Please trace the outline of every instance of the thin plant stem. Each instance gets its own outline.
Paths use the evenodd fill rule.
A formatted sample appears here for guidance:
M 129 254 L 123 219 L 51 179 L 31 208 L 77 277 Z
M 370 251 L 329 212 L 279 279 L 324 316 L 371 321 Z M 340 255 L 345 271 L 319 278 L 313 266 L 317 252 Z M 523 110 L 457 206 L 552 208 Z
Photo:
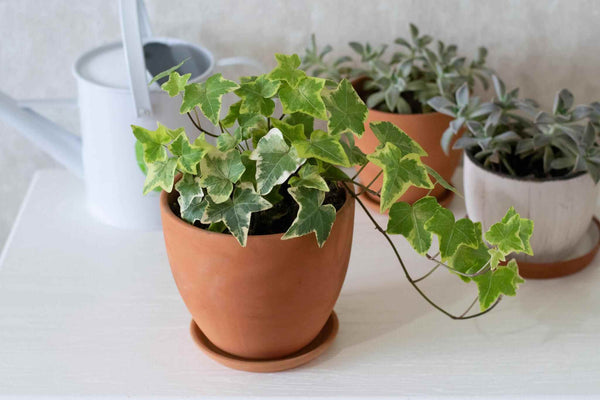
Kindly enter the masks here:
M 360 167 L 360 168 L 351 179 L 353 181 L 357 178 L 359 174 L 363 171 L 366 166 L 367 166 L 368 162 L 366 163 Z
M 500 302 L 502 297 L 499 297 L 490 307 L 483 311 L 478 313 L 466 316 L 464 314 L 457 316 L 445 310 L 445 309 L 438 305 L 425 294 L 419 287 L 408 271 L 399 253 L 397 248 L 387 233 L 375 219 L 355 192 L 351 190 L 345 182 L 341 182 L 363 210 L 374 225 L 377 230 L 382 234 L 391 247 L 396 257 L 400 264 L 407 279 L 411 285 L 421 296 L 425 300 L 433 307 L 450 318 L 456 320 L 465 320 L 483 315 L 489 312 Z
M 367 186 L 362 189 L 363 190 L 356 195 L 360 195 L 363 193 L 367 190 L 369 190 L 371 185 L 380 177 L 383 172 L 384 171 L 380 171 L 371 181 Z
M 204 133 L 209 136 L 216 138 L 219 136 L 217 135 L 215 135 L 203 129 L 202 128 L 199 123 L 195 121 L 190 113 L 188 111 L 187 115 L 190 120 L 195 127 L 201 132 Z
M 417 283 L 425 279 L 429 276 L 436 270 L 440 267 L 440 265 L 439 263 L 433 267 L 429 272 L 419 278 L 415 279 L 414 282 Z

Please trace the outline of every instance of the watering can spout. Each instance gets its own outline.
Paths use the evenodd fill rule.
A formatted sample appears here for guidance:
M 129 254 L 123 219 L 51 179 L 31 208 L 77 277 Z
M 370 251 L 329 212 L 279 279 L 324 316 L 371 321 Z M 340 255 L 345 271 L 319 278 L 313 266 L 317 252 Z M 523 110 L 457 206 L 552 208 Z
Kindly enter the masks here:
M 78 176 L 83 177 L 83 168 L 81 152 L 82 148 L 81 138 L 63 128 L 30 109 L 19 105 L 17 101 L 4 93 L 0 91 L 0 119 L 21 132 L 27 138 L 69 170 Z

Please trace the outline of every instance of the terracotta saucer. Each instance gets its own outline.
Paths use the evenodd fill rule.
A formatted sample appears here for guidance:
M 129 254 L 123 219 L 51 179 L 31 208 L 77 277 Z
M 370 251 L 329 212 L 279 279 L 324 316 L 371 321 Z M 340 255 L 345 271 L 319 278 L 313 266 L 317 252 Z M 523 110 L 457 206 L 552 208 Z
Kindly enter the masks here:
M 593 220 L 584 237 L 566 260 L 555 262 L 543 262 L 539 263 L 522 261 L 518 261 L 519 269 L 519 273 L 523 278 L 530 279 L 547 279 L 561 277 L 575 273 L 585 268 L 592 262 L 600 247 L 600 221 L 594 216 Z
M 304 364 L 314 359 L 323 353 L 333 342 L 337 334 L 339 326 L 339 322 L 336 313 L 333 311 L 323 328 L 314 340 L 306 346 L 297 352 L 281 359 L 257 360 L 241 358 L 222 351 L 209 341 L 192 319 L 190 326 L 190 333 L 195 343 L 199 346 L 202 351 L 214 360 L 230 368 L 251 372 L 274 372 L 286 370 L 294 368 Z
M 363 203 L 372 210 L 380 213 L 380 203 L 376 197 L 367 193 L 366 191 L 359 195 L 359 196 Z M 453 200 L 455 194 L 450 190 L 446 189 L 437 199 L 439 204 L 445 207 Z M 356 189 L 360 192 L 360 187 Z M 389 212 L 385 212 L 386 216 Z

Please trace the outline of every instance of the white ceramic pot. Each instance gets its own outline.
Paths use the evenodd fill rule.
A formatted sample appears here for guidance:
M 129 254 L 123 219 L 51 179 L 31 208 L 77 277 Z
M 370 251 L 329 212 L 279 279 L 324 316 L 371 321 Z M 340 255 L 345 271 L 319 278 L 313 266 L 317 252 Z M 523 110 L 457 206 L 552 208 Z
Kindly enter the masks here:
M 570 253 L 587 232 L 595 212 L 598 191 L 598 187 L 587 173 L 573 177 L 541 180 L 517 178 L 487 170 L 477 163 L 465 152 L 464 163 L 464 191 L 467 213 L 472 220 L 481 221 L 485 231 L 494 223 L 500 221 L 512 205 L 522 217 L 534 220 L 534 230 L 531 240 L 534 256 L 519 256 L 516 258 L 536 263 L 561 261 L 569 257 Z

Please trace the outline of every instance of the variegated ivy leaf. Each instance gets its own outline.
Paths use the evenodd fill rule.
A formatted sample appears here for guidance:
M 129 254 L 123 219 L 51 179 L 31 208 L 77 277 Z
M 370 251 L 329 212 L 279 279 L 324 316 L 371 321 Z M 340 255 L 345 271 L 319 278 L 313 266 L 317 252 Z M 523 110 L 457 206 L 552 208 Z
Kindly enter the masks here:
M 180 212 L 183 214 L 186 209 L 187 209 L 194 199 L 198 198 L 202 199 L 204 195 L 202 188 L 200 184 L 200 178 L 192 174 L 184 173 L 181 179 L 175 184 L 175 189 L 179 192 L 178 203 L 180 207 Z M 187 221 L 193 223 L 196 221 Z
M 444 208 L 440 207 L 430 219 L 425 224 L 425 229 L 437 235 L 439 240 L 439 249 L 442 260 L 447 260 L 455 254 L 460 245 L 465 245 L 475 248 L 480 244 L 480 240 L 477 235 L 476 225 L 470 220 L 464 217 L 456 222 L 452 212 Z
M 281 131 L 276 128 L 272 128 L 265 136 L 260 139 L 256 148 L 251 154 L 250 159 L 257 161 L 256 166 L 256 179 L 258 191 L 261 195 L 266 195 L 277 185 L 284 183 L 306 160 L 298 156 L 297 150 L 286 143 Z
M 220 203 L 215 203 L 211 198 L 207 198 L 208 202 L 202 221 L 204 223 L 216 223 L 222 221 L 242 246 L 246 246 L 249 227 L 252 213 L 262 211 L 273 207 L 270 203 L 259 195 L 251 184 L 246 183 L 242 183 L 236 187 L 232 198 Z
M 170 97 L 174 97 L 184 90 L 186 85 L 188 81 L 191 76 L 191 73 L 186 73 L 188 74 L 181 75 L 177 72 L 171 72 L 169 76 L 169 80 L 161 85 L 161 89 L 162 89 L 168 93 Z
M 519 234 L 521 223 L 521 217 L 515 212 L 514 208 L 511 207 L 501 222 L 493 224 L 485 234 L 485 238 L 490 244 L 498 246 L 498 249 L 505 254 L 508 254 L 514 251 L 524 251 L 524 245 Z
M 203 114 L 216 126 L 219 121 L 220 113 L 223 95 L 232 91 L 239 87 L 235 82 L 224 79 L 220 73 L 209 77 L 206 81 L 199 83 L 193 83 L 185 86 L 182 104 L 180 109 L 180 113 L 184 114 L 199 106 Z
M 156 161 L 148 164 L 148 170 L 143 189 L 143 193 L 144 195 L 157 188 L 161 188 L 167 192 L 171 192 L 173 185 L 177 163 L 177 159 L 173 157 L 163 161 Z
M 240 113 L 259 113 L 265 116 L 269 116 L 274 112 L 275 104 L 271 98 L 276 95 L 281 83 L 278 81 L 269 79 L 266 75 L 261 75 L 256 80 L 251 82 L 241 83 L 239 87 L 234 93 L 242 99 L 242 103 L 240 109 Z
M 533 233 L 534 224 L 532 220 L 524 218 L 520 218 L 520 216 L 512 206 L 503 218 L 501 222 L 508 224 L 509 222 L 515 215 L 519 217 L 519 237 L 521 241 L 522 247 L 520 251 L 524 253 L 529 255 L 533 255 L 533 251 L 530 244 L 530 239 Z
M 217 139 L 217 148 L 221 151 L 225 152 L 235 148 L 242 140 L 242 129 L 238 127 L 235 129 L 233 134 L 226 132 L 222 133 Z
M 336 209 L 332 204 L 323 205 L 325 193 L 319 190 L 303 187 L 291 187 L 287 190 L 299 205 L 298 214 L 287 232 L 283 235 L 282 239 L 289 239 L 305 235 L 314 231 L 319 247 L 322 247 L 329 236 L 332 227 L 336 217 Z
M 182 133 L 184 133 L 184 128 L 180 128 L 175 130 L 170 130 L 160 123 L 158 123 L 158 127 L 154 132 L 139 126 L 132 125 L 133 134 L 142 145 L 144 152 L 144 161 L 148 164 L 158 161 L 164 161 L 168 158 L 165 146 Z
M 386 143 L 393 143 L 404 155 L 413 153 L 422 156 L 427 156 L 427 154 L 418 143 L 395 125 L 387 121 L 380 122 L 374 122 L 370 123 L 370 128 L 379 141 L 380 143 L 379 148 L 384 147 Z
M 515 296 L 518 285 L 525 282 L 519 275 L 517 262 L 512 258 L 505 266 L 499 265 L 497 269 L 488 272 L 473 278 L 477 285 L 479 292 L 479 297 L 480 309 L 483 311 L 490 307 L 501 295 Z
M 306 73 L 303 71 L 298 69 L 301 63 L 300 57 L 296 54 L 291 55 L 279 54 L 274 54 L 278 65 L 268 75 L 270 79 L 284 81 L 288 83 L 292 88 L 296 88 L 301 80 L 306 77 Z
M 314 158 L 333 164 L 347 167 L 351 166 L 348 158 L 340 141 L 340 136 L 331 136 L 321 130 L 314 130 L 311 135 L 310 140 L 300 140 L 294 142 L 294 146 L 297 150 L 300 157 L 307 158 Z
M 324 178 L 320 174 L 318 166 L 312 164 L 306 163 L 300 168 L 298 172 L 298 176 L 292 176 L 288 181 L 290 186 L 297 187 L 304 187 L 316 189 L 321 191 L 328 192 L 329 188 Z
M 206 198 L 200 197 L 193 198 L 188 206 L 180 211 L 180 214 L 183 219 L 193 225 L 196 221 L 200 221 L 202 218 L 208 205 Z
M 222 203 L 228 200 L 233 190 L 233 184 L 237 182 L 244 172 L 245 168 L 242 162 L 239 151 L 234 149 L 226 152 L 216 151 L 209 152 L 201 161 L 200 165 L 202 176 L 200 180 L 200 184 L 205 187 L 213 202 L 218 203 Z
M 293 143 L 291 142 L 306 140 L 304 129 L 304 125 L 300 123 L 294 125 L 290 125 L 289 123 L 275 119 L 272 119 L 271 122 L 274 127 L 280 130 L 284 137 L 288 143 Z
M 405 155 L 404 152 L 392 143 L 387 143 L 384 147 L 368 155 L 367 158 L 373 163 L 383 169 L 383 182 L 381 194 L 380 208 L 382 213 L 391 207 L 411 185 L 417 187 L 431 189 L 433 185 L 428 175 L 426 167 L 417 154 L 411 154 Z
M 174 156 L 177 156 L 177 166 L 180 171 L 189 174 L 198 174 L 197 166 L 207 152 L 207 149 L 203 147 L 197 147 L 190 144 L 185 132 L 183 132 L 169 145 L 169 149 Z
M 367 107 L 360 98 L 350 83 L 347 79 L 343 79 L 339 84 L 336 89 L 331 92 L 324 99 L 326 107 L 330 114 L 328 125 L 328 132 L 333 135 L 347 132 L 351 132 L 361 137 L 365 129 L 364 124 L 368 111 Z
M 284 113 L 289 114 L 297 112 L 301 112 L 322 120 L 326 120 L 327 116 L 326 107 L 321 96 L 321 92 L 325 84 L 325 80 L 321 78 L 305 77 L 299 82 L 298 87 L 294 88 L 284 81 L 281 86 L 279 92 L 279 97 L 282 104 Z
M 420 254 L 426 254 L 432 243 L 432 233 L 425 228 L 425 224 L 436 212 L 441 207 L 433 196 L 426 196 L 415 202 L 412 206 L 405 202 L 400 202 L 393 204 L 389 212 L 389 218 L 387 228 L 388 234 L 400 234 L 407 238 L 412 247 Z
M 230 106 L 226 115 L 220 122 L 223 127 L 228 128 L 233 126 L 237 120 L 240 114 L 240 110 L 243 100 L 240 100 Z
M 480 271 L 491 262 L 491 255 L 488 246 L 483 242 L 482 235 L 481 222 L 475 222 L 474 226 L 478 244 L 474 247 L 470 245 L 461 244 L 456 251 L 453 256 L 446 261 L 449 266 L 464 274 L 474 274 Z M 458 275 L 464 282 L 470 282 L 472 278 L 462 275 Z

